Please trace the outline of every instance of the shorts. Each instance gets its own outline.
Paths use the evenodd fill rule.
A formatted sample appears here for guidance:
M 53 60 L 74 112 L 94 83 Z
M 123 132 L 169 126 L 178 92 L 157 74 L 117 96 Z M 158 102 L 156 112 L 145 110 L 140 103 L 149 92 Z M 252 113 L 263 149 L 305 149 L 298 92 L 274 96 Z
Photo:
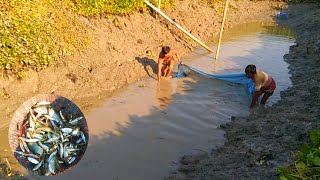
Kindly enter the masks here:
M 268 78 L 271 78 L 271 83 L 267 86 L 263 88 L 263 91 L 268 94 L 272 95 L 276 88 L 276 84 L 275 80 L 271 77 Z

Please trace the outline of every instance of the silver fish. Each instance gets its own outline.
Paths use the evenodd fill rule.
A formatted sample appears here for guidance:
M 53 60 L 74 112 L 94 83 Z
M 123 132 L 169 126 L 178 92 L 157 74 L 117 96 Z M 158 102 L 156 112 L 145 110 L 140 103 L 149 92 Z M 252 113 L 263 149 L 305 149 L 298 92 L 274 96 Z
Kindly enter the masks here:
M 59 154 L 61 159 L 63 159 L 64 151 L 62 143 L 58 144 L 60 145 Z
M 53 158 L 49 160 L 48 163 L 48 168 L 51 173 L 53 174 L 57 173 L 54 171 L 56 170 L 55 163 L 55 158 Z
M 49 147 L 43 144 L 39 141 L 38 144 L 42 149 L 48 153 L 49 151 Z
M 46 141 L 44 142 L 46 143 L 50 143 L 55 142 L 59 140 L 59 136 L 53 136 L 53 137 L 49 139 Z
M 83 119 L 83 117 L 81 116 L 79 117 L 69 121 L 69 123 L 73 125 L 77 125 L 79 121 Z
M 49 110 L 49 116 L 51 116 L 57 124 L 60 124 L 62 120 L 61 119 L 59 115 L 51 108 Z
M 64 128 L 60 129 L 63 133 L 69 134 L 74 130 L 71 128 Z
M 20 139 L 28 143 L 34 143 L 39 141 L 39 139 L 32 139 L 22 138 L 24 139 Z
M 33 172 L 34 171 L 38 170 L 41 166 L 44 160 L 43 159 L 33 168 Z
M 35 164 L 39 164 L 39 161 L 34 158 L 30 157 L 27 157 L 27 158 L 31 163 Z
M 21 151 L 16 151 L 14 152 L 22 156 L 29 157 L 37 159 L 40 157 L 34 154 L 31 154 L 25 153 Z
M 79 144 L 82 140 L 82 138 L 78 138 L 76 142 L 76 144 Z
M 33 137 L 40 140 L 44 138 L 44 136 L 40 134 L 33 134 Z
M 33 108 L 34 112 L 38 113 L 37 114 L 36 118 L 40 117 L 42 115 L 48 114 L 48 108 L 45 106 L 39 106 L 35 108 Z
M 50 120 L 51 124 L 53 128 L 53 129 L 57 129 L 59 127 L 56 125 L 56 121 L 52 120 Z
M 28 143 L 28 146 L 32 153 L 36 154 L 41 156 L 43 153 L 43 149 L 36 143 Z
M 80 135 L 83 141 L 86 143 L 86 138 L 83 132 L 81 131 L 80 130 Z
M 53 151 L 55 152 L 51 153 L 48 159 L 48 161 L 52 160 L 57 153 L 57 151 Z
M 69 147 L 70 143 L 66 143 L 63 148 L 64 149 L 63 153 L 63 157 L 66 158 L 70 157 L 69 156 L 69 152 L 67 148 L 68 145 Z
M 61 109 L 59 112 L 59 114 L 63 121 L 65 121 L 66 120 L 62 113 Z
M 80 134 L 80 129 L 78 126 L 76 129 L 72 131 L 71 135 L 74 136 L 79 136 Z
M 76 157 L 72 157 L 68 162 L 70 164 L 76 160 Z
M 20 139 L 19 145 L 22 152 L 26 152 L 25 148 L 22 142 L 21 141 Z
M 30 150 L 26 142 L 22 140 L 19 141 L 22 143 L 22 144 L 26 152 L 30 152 Z

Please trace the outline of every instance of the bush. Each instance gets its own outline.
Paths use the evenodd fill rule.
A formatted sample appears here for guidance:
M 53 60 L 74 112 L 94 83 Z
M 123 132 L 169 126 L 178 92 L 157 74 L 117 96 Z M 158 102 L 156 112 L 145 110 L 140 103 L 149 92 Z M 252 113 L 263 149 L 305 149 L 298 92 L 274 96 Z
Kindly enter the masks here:
M 287 167 L 278 167 L 279 177 L 280 180 L 286 180 L 307 179 L 320 179 L 320 131 L 316 130 L 313 130 L 310 135 L 311 143 L 312 141 L 312 146 L 305 144 L 300 148 L 298 160 L 292 163 Z

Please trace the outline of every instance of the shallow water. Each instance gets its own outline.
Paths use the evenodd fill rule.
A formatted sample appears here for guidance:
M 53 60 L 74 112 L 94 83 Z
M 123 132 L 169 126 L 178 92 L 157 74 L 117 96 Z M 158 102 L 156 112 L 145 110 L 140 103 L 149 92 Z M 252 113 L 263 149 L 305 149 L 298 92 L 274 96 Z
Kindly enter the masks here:
M 160 85 L 152 78 L 147 78 L 131 85 L 107 100 L 102 106 L 93 110 L 89 113 L 85 114 L 88 122 L 90 138 L 89 145 L 83 159 L 72 169 L 68 173 L 57 176 L 51 179 L 87 179 L 95 177 L 103 179 L 136 180 L 163 179 L 169 172 L 175 168 L 179 157 L 190 152 L 203 151 L 210 153 L 211 149 L 224 143 L 224 133 L 218 126 L 229 121 L 232 116 L 248 116 L 249 110 L 250 98 L 242 86 L 204 77 L 200 75 L 193 75 L 182 79 L 162 80 Z M 247 64 L 253 63 L 274 77 L 278 86 L 276 92 L 267 105 L 271 105 L 280 99 L 279 92 L 285 89 L 291 85 L 288 73 L 288 65 L 283 60 L 283 55 L 288 53 L 289 48 L 294 42 L 291 30 L 284 27 L 267 26 L 259 23 L 236 26 L 230 31 L 225 32 L 221 48 L 219 62 L 213 65 L 214 54 L 208 53 L 202 48 L 197 49 L 187 57 L 183 58 L 184 63 L 201 70 L 212 73 L 241 73 Z M 210 45 L 215 49 L 215 42 Z

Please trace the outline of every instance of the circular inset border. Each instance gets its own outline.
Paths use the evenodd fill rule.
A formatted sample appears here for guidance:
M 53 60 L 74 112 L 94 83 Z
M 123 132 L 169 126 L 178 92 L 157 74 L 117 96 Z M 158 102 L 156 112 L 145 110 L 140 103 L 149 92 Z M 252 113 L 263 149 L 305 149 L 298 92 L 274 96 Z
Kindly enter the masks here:
M 62 115 L 67 117 L 71 115 L 74 118 L 82 116 L 83 120 L 79 121 L 79 126 L 84 135 L 86 140 L 86 144 L 83 148 L 82 153 L 78 155 L 75 161 L 70 164 L 72 165 L 62 170 L 53 175 L 57 175 L 67 171 L 79 162 L 85 153 L 88 144 L 89 138 L 89 132 L 86 120 L 82 112 L 73 102 L 66 98 L 61 96 L 55 95 L 48 95 L 42 94 L 33 97 L 23 103 L 15 112 L 10 123 L 8 136 L 9 138 L 9 144 L 11 149 L 19 163 L 27 169 L 32 172 L 34 165 L 28 161 L 26 157 L 20 155 L 15 152 L 21 150 L 19 143 L 19 139 L 20 129 L 17 127 L 21 127 L 27 118 L 28 113 L 30 112 L 30 108 L 39 102 L 45 101 L 50 103 L 51 108 L 57 112 L 61 111 Z M 38 175 L 44 175 L 43 173 Z

